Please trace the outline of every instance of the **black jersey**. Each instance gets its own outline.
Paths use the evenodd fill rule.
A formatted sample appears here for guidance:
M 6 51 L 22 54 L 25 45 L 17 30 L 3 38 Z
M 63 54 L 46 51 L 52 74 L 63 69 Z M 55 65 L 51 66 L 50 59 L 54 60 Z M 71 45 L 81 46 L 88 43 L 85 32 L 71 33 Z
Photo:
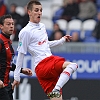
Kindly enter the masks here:
M 7 86 L 9 82 L 9 74 L 11 67 L 11 63 L 14 56 L 14 49 L 12 47 L 12 41 L 10 39 L 10 37 L 9 37 L 3 33 L 1 33 L 0 36 L 0 80 L 2 80 L 5 86 Z

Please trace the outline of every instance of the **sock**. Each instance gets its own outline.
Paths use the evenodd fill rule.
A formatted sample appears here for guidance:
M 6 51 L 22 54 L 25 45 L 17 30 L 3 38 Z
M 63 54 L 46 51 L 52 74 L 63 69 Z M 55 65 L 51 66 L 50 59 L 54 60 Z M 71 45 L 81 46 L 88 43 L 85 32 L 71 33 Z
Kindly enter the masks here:
M 60 90 L 68 81 L 71 75 L 75 70 L 76 72 L 77 66 L 77 64 L 73 63 L 70 64 L 64 69 L 59 78 L 58 81 L 55 86 L 53 90 L 53 92 L 56 88 L 56 90 Z

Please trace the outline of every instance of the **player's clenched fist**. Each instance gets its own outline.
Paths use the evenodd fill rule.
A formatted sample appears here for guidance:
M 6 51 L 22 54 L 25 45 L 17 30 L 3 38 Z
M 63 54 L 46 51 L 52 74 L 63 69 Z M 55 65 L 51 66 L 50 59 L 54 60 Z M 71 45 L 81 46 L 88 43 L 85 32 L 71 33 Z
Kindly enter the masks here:
M 22 71 L 23 74 L 27 75 L 32 76 L 32 70 L 28 68 L 23 68 Z
M 72 38 L 73 37 L 69 35 L 65 35 L 64 38 L 67 39 L 65 40 L 69 42 Z
M 0 88 L 3 88 L 4 86 L 3 82 L 0 80 Z

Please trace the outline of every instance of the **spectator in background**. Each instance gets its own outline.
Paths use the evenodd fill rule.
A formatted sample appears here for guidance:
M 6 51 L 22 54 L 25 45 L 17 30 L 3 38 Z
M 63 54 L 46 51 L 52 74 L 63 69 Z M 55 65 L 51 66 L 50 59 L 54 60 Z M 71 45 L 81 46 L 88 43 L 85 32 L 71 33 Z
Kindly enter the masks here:
M 77 31 L 74 31 L 72 34 L 72 38 L 71 42 L 81 42 L 79 34 Z
M 79 3 L 83 1 L 80 0 L 74 0 Z M 95 3 L 96 3 L 96 0 L 89 0 L 91 1 Z
M 21 23 L 22 27 L 22 28 L 26 26 L 29 20 L 29 17 L 27 11 L 27 6 L 24 7 L 25 13 L 24 17 L 23 15 L 22 18 L 22 25 Z
M 64 6 L 63 6 L 57 10 L 54 14 L 52 18 L 53 23 L 57 23 L 55 22 L 60 19 L 62 14 L 64 10 Z
M 82 1 L 80 0 L 74 0 L 78 3 L 80 3 Z
M 56 21 L 60 19 L 62 15 L 62 14 L 64 11 L 65 6 L 66 8 L 67 0 L 63 0 L 63 5 L 57 10 L 55 12 L 52 18 L 52 20 L 55 24 L 56 22 Z
M 97 41 L 100 40 L 100 12 L 98 12 L 97 15 L 97 22 L 92 34 L 97 40 Z
M 94 3 L 95 2 L 93 2 L 89 0 L 81 0 L 81 2 L 79 4 L 79 11 L 80 9 L 78 16 L 79 19 L 83 21 L 87 20 L 88 19 L 93 19 L 95 17 L 96 13 L 96 7 Z
M 2 16 L 8 13 L 7 7 L 4 3 L 4 0 L 0 0 L 0 16 Z
M 0 17 L 8 13 L 7 6 L 4 4 L 4 0 L 0 0 Z M 0 32 L 1 34 L 1 30 L 0 28 Z
M 10 9 L 10 14 L 14 20 L 15 24 L 17 25 L 21 25 L 21 20 L 22 16 L 16 12 L 16 9 L 17 5 L 15 4 L 11 4 Z
M 15 26 L 14 34 L 12 35 L 11 40 L 16 41 L 18 41 L 18 36 L 19 32 L 22 27 L 21 25 L 22 21 L 22 16 L 16 12 L 16 9 L 17 5 L 15 4 L 11 4 L 10 9 L 10 14 L 14 20 Z
M 54 40 L 58 40 L 59 39 L 65 35 L 64 31 L 60 29 L 59 25 L 56 23 L 54 23 L 53 28 L 53 30 L 50 37 L 49 38 L 50 41 Z
M 59 30 L 55 31 L 52 35 L 51 34 L 50 41 L 54 40 L 58 40 L 62 38 L 65 34 Z
M 64 6 L 64 10 L 61 16 L 61 18 L 66 20 L 69 21 L 77 17 L 77 16 L 79 12 L 79 6 L 77 2 L 74 1 L 76 0 L 67 0 L 66 6 Z

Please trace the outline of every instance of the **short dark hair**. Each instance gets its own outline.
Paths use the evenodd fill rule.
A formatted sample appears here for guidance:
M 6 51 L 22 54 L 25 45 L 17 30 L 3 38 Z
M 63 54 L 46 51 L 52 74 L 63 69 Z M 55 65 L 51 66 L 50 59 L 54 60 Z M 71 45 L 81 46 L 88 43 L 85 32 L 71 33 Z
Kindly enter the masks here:
M 13 17 L 9 14 L 5 15 L 4 15 L 0 17 L 0 24 L 3 25 L 4 24 L 4 20 L 8 18 L 12 18 Z
M 32 10 L 33 6 L 33 4 L 37 5 L 41 5 L 41 3 L 39 1 L 35 0 L 30 0 L 32 1 L 28 2 L 27 6 L 27 10 Z

